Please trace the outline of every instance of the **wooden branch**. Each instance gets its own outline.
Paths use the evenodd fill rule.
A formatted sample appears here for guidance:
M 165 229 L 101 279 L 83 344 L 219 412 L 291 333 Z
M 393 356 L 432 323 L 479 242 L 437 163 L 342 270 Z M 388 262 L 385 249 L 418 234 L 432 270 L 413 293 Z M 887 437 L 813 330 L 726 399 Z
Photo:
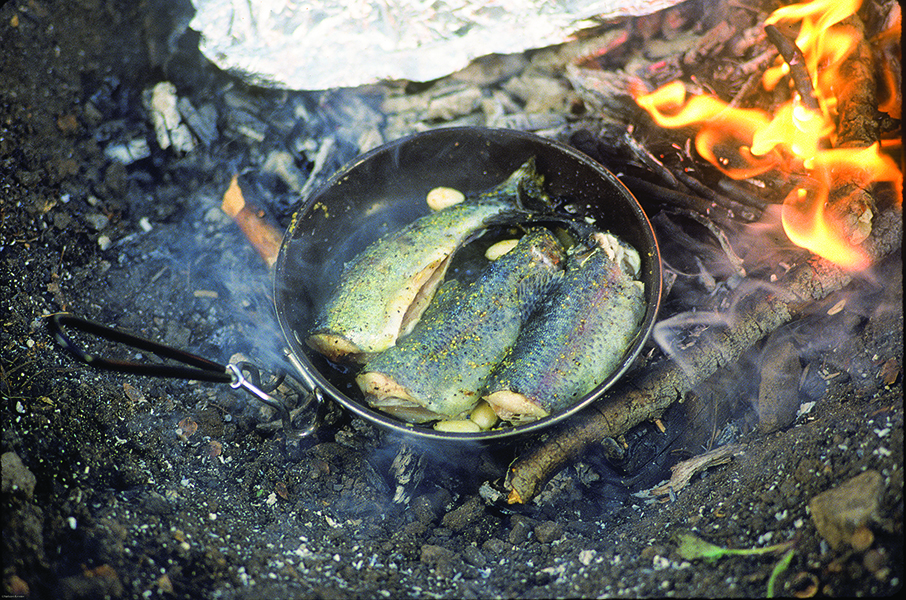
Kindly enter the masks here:
M 782 34 L 775 25 L 766 25 L 764 29 L 769 39 L 777 48 L 784 60 L 790 68 L 790 74 L 793 80 L 796 90 L 801 97 L 801 101 L 806 108 L 813 111 L 820 111 L 819 105 L 814 93 L 814 89 L 805 63 L 805 59 L 801 51 L 794 42 Z
M 835 146 L 839 148 L 865 148 L 879 141 L 880 133 L 880 114 L 877 109 L 876 86 L 873 54 L 865 36 L 864 24 L 855 13 L 836 26 L 835 31 L 848 33 L 856 42 L 855 47 L 840 66 L 840 84 L 836 90 L 838 119 Z M 876 209 L 875 197 L 872 193 L 873 173 L 863 170 L 854 170 L 844 174 L 838 174 L 833 188 L 828 199 L 828 211 L 853 243 L 858 243 L 870 234 L 872 215 Z
M 617 437 L 643 421 L 656 419 L 673 403 L 719 369 L 734 362 L 763 337 L 794 318 L 796 314 L 811 303 L 841 289 L 852 280 L 849 274 L 830 262 L 816 257 L 793 268 L 769 291 L 764 291 L 738 314 L 730 327 L 708 329 L 684 357 L 685 369 L 673 361 L 665 361 L 649 369 L 635 381 L 623 384 L 612 390 L 602 399 L 557 428 L 512 464 L 504 482 L 509 504 L 529 502 L 550 478 L 566 464 L 580 456 L 587 446 L 608 437 Z M 866 242 L 865 249 L 873 258 L 880 259 L 900 246 L 902 231 L 902 215 L 897 208 L 878 216 L 873 237 Z
M 228 215 L 236 222 L 249 241 L 269 267 L 273 267 L 276 262 L 283 238 L 282 233 L 278 230 L 246 203 L 235 175 L 224 195 L 221 208 Z
M 731 444 L 720 447 L 708 452 L 683 461 L 671 467 L 672 475 L 668 481 L 649 490 L 647 497 L 661 497 L 659 501 L 666 501 L 675 497 L 675 493 L 686 487 L 695 475 L 711 467 L 728 463 L 737 455 L 742 454 L 746 448 L 743 444 Z
M 685 172 L 676 168 L 673 172 L 674 176 L 684 185 L 694 192 L 700 195 L 704 198 L 714 203 L 723 207 L 743 220 L 749 222 L 757 220 L 761 216 L 761 212 L 754 210 L 754 207 L 744 205 L 710 188 Z
M 880 134 L 880 121 L 877 106 L 874 59 L 871 48 L 865 36 L 865 28 L 857 13 L 844 20 L 834 28 L 835 32 L 846 33 L 856 40 L 854 49 L 841 64 L 839 72 L 840 82 L 836 89 L 838 121 L 835 147 L 867 147 L 878 141 Z
M 669 188 L 629 175 L 621 175 L 620 179 L 630 190 L 644 207 L 650 211 L 659 210 L 664 206 L 678 207 L 697 212 L 710 218 L 723 225 L 729 225 L 733 220 L 734 215 L 723 207 L 699 197 Z

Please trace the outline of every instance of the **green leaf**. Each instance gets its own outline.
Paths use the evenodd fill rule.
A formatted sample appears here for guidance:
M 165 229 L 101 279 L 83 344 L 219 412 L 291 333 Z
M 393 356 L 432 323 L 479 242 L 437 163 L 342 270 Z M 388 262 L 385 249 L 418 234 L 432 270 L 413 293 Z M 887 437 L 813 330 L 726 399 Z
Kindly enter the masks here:
M 703 559 L 712 562 L 733 552 L 705 541 L 689 533 L 681 533 L 676 535 L 679 546 L 678 550 L 681 557 L 688 560 Z

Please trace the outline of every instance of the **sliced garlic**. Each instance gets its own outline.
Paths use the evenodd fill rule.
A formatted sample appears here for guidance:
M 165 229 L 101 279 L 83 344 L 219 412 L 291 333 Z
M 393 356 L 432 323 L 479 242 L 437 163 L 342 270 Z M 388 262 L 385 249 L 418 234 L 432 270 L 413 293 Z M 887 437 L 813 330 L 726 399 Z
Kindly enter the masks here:
M 493 261 L 502 256 L 514 248 L 519 241 L 516 239 L 508 239 L 497 242 L 488 248 L 485 253 L 486 258 Z
M 465 419 L 461 420 L 454 420 L 440 421 L 434 424 L 434 429 L 438 431 L 458 433 L 476 433 L 481 431 L 481 429 L 477 423 L 469 419 Z
M 460 191 L 453 188 L 445 187 L 436 187 L 429 191 L 426 197 L 427 205 L 435 212 L 462 202 L 465 198 L 464 194 Z
M 481 430 L 489 430 L 497 424 L 498 418 L 494 410 L 487 402 L 482 400 L 472 411 L 469 418 L 478 425 Z

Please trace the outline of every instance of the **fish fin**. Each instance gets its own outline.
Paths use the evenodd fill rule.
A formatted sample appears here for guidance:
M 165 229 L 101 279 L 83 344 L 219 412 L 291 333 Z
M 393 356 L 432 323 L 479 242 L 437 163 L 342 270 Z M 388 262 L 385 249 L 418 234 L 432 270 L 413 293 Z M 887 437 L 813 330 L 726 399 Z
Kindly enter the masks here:
M 532 213 L 549 213 L 553 211 L 555 203 L 551 197 L 544 189 L 544 176 L 537 171 L 535 158 L 531 157 L 514 174 L 520 174 L 516 191 L 516 203 L 519 208 Z
M 527 322 L 535 310 L 542 302 L 548 294 L 562 279 L 564 275 L 563 269 L 547 273 L 547 279 L 540 283 L 536 282 L 532 283 L 522 282 L 518 284 L 517 291 L 520 300 L 521 312 L 520 317 L 523 323 Z

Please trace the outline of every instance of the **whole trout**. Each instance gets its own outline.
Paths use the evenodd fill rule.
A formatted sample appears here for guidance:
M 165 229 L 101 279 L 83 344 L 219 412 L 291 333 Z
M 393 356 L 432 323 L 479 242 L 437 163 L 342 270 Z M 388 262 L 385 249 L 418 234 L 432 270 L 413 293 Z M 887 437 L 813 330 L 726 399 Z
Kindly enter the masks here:
M 346 265 L 338 287 L 319 311 L 307 341 L 309 346 L 334 361 L 349 360 L 359 362 L 394 345 L 398 337 L 407 334 L 422 315 L 444 277 L 454 252 L 488 226 L 534 210 L 545 210 L 550 201 L 542 189 L 543 178 L 536 171 L 534 159 L 530 159 L 494 189 L 420 218 L 396 232 L 380 238 Z
M 517 423 L 529 422 L 567 408 L 605 379 L 616 369 L 633 339 L 637 336 L 646 308 L 643 283 L 636 280 L 640 266 L 638 252 L 609 234 L 595 234 L 593 248 L 582 245 L 571 248 L 564 276 L 523 329 L 512 349 L 489 377 L 484 397 L 501 419 Z
M 487 376 L 516 340 L 521 327 L 538 302 L 562 273 L 565 255 L 555 236 L 548 229 L 533 229 L 524 235 L 513 249 L 490 263 L 474 282 L 462 288 L 453 279 L 443 286 L 432 304 L 410 334 L 393 346 L 367 363 L 356 380 L 371 405 L 409 422 L 424 422 L 436 419 L 460 418 L 468 413 L 476 404 Z

